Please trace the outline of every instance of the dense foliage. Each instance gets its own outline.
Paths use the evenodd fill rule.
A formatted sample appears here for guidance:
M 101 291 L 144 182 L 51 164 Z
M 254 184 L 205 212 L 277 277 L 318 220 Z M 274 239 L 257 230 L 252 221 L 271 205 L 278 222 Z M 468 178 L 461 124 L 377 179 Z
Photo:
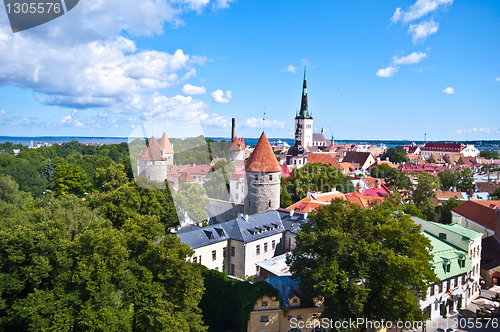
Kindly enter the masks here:
M 395 163 L 400 163 L 408 161 L 406 149 L 402 146 L 398 146 L 396 147 L 391 147 L 384 153 L 379 156 L 382 160 L 386 160 L 388 157 L 390 162 Z
M 307 191 L 314 191 L 329 192 L 335 189 L 344 193 L 351 192 L 355 189 L 349 178 L 343 174 L 341 172 L 338 168 L 327 164 L 315 163 L 309 163 L 300 168 L 296 168 L 295 167 L 290 177 L 281 179 L 281 207 L 285 208 L 291 204 L 291 202 L 296 202 L 307 196 Z
M 404 320 L 413 321 L 426 319 L 418 305 L 418 298 L 425 294 L 428 284 L 435 281 L 435 275 L 431 266 L 430 243 L 420 232 L 420 228 L 400 209 L 389 202 L 367 209 L 335 198 L 332 204 L 320 207 L 317 213 L 311 215 L 296 238 L 297 245 L 288 261 L 291 265 L 291 273 L 301 280 L 301 289 L 306 296 L 323 298 L 325 306 L 324 316 L 334 320 L 355 320 L 360 317 L 377 321 L 385 320 L 390 321 Z

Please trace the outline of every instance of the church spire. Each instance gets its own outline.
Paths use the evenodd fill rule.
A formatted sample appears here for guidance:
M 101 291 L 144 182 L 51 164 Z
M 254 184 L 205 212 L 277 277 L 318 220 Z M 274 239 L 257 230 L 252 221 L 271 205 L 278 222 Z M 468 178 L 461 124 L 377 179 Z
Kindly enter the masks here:
M 302 93 L 301 108 L 297 118 L 301 118 L 310 119 L 312 118 L 308 110 L 307 92 L 306 73 L 306 68 L 304 69 L 304 73 L 303 88 Z

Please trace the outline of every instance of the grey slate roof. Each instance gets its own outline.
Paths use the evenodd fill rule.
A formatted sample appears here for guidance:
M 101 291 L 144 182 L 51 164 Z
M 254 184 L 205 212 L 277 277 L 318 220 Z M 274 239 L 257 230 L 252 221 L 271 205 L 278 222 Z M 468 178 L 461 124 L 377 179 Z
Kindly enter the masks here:
M 285 231 L 279 212 L 272 210 L 257 214 L 249 215 L 247 220 L 240 216 L 236 218 L 223 223 L 213 225 L 177 234 L 181 241 L 189 245 L 193 249 L 230 239 L 237 240 L 246 243 L 254 241 L 262 238 L 281 233 Z
M 279 214 L 280 214 L 283 225 L 286 231 L 296 235 L 297 234 L 301 231 L 301 224 L 306 221 L 308 219 L 304 219 L 304 215 L 299 213 L 294 213 L 294 215 L 290 217 L 289 211 L 286 211 L 278 210 Z
M 331 141 L 325 138 L 323 134 L 321 133 L 313 133 L 313 141 L 323 141 L 327 143 L 328 144 L 330 144 Z
M 360 166 L 364 165 L 364 164 L 370 155 L 370 153 L 368 152 L 363 152 L 349 151 L 342 160 L 342 162 L 346 162 L 359 164 Z

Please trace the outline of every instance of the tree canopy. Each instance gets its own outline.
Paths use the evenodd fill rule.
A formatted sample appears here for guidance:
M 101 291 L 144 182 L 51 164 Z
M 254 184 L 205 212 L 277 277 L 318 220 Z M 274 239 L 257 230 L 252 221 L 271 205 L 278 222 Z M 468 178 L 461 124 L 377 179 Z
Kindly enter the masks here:
M 324 316 L 336 320 L 347 320 L 362 317 L 371 320 L 404 320 L 415 321 L 426 319 L 418 305 L 418 298 L 425 294 L 428 284 L 435 281 L 436 277 L 431 266 L 430 243 L 420 232 L 420 228 L 400 209 L 389 203 L 375 206 L 371 209 L 365 209 L 355 204 L 336 199 L 331 204 L 320 207 L 317 213 L 311 214 L 308 221 L 302 225 L 302 232 L 296 236 L 296 247 L 288 260 L 292 274 L 301 280 L 301 289 L 306 296 L 323 298 L 325 307 Z
M 393 147 L 389 148 L 386 152 L 380 155 L 381 160 L 386 160 L 386 158 L 389 158 L 389 161 L 393 163 L 400 163 L 408 161 L 407 154 L 405 148 L 401 146 L 396 146 L 398 147 Z

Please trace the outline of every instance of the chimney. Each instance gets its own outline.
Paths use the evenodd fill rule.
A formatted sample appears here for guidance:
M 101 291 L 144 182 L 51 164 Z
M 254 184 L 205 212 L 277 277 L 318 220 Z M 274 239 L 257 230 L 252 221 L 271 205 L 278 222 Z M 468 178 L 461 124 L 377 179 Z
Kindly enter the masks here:
M 292 208 L 289 212 L 289 216 L 292 217 L 294 215 L 294 211 Z
M 235 118 L 232 118 L 232 130 L 231 143 L 234 140 L 235 136 Z
M 306 212 L 303 214 L 303 218 L 306 219 L 307 219 L 308 215 L 308 212 Z
M 494 233 L 497 240 L 500 240 L 500 209 L 499 207 L 495 207 L 494 209 L 495 213 L 495 230 L 494 228 L 495 233 Z

